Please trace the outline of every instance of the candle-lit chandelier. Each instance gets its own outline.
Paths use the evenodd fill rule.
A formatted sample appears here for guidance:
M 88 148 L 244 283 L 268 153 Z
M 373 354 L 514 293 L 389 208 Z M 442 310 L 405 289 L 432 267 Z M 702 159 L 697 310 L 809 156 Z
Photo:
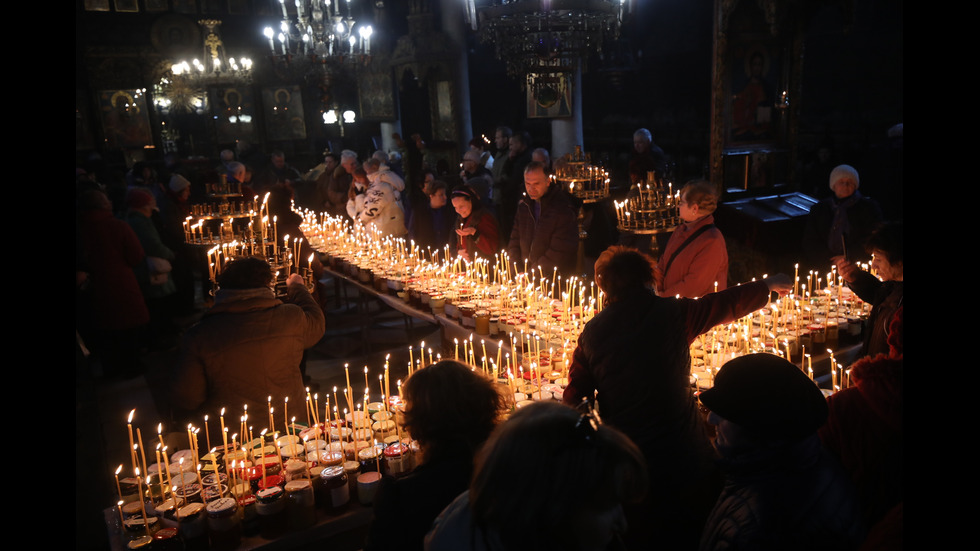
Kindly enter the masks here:
M 360 23 L 354 17 L 350 0 L 295 0 L 295 12 L 291 13 L 285 0 L 279 0 L 282 12 L 282 20 L 278 29 L 266 26 L 263 32 L 274 60 L 279 63 L 288 64 L 299 58 L 326 63 L 332 61 L 354 63 L 370 60 L 373 29 L 371 25 Z
M 572 72 L 576 63 L 584 63 L 592 52 L 600 53 L 605 39 L 618 36 L 623 13 L 628 6 L 623 0 L 492 0 L 492 5 L 477 9 L 473 7 L 475 0 L 468 0 L 467 14 L 474 28 L 478 28 L 482 42 L 494 44 L 496 57 L 505 61 L 509 76 L 527 79 L 523 84 L 535 87 L 537 82 L 546 84 L 562 74 Z M 478 21 L 472 17 L 478 13 Z
M 174 62 L 154 86 L 155 105 L 163 111 L 202 112 L 207 105 L 206 92 L 207 86 L 213 86 L 250 83 L 252 78 L 252 60 L 246 57 L 228 57 L 219 30 L 221 20 L 204 19 L 197 22 L 205 29 L 203 44 L 203 55 L 190 61 L 182 60 Z

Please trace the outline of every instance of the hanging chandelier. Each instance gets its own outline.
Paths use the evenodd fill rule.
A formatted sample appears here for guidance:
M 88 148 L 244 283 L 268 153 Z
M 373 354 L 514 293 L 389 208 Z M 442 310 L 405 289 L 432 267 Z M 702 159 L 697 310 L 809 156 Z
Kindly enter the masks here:
M 324 64 L 328 62 L 345 62 L 350 63 L 365 62 L 370 59 L 373 30 L 371 25 L 360 23 L 354 18 L 350 0 L 295 0 L 295 12 L 291 14 L 285 0 L 279 0 L 282 12 L 282 19 L 278 30 L 266 26 L 263 33 L 267 40 L 274 62 L 288 64 L 300 57 Z
M 529 77 L 525 85 L 534 83 L 528 75 L 559 75 L 572 72 L 576 63 L 584 63 L 592 52 L 601 53 L 604 40 L 618 36 L 623 13 L 628 6 L 623 0 L 494 0 L 492 5 L 476 9 L 473 0 L 468 0 L 467 15 L 471 17 L 477 11 L 479 32 L 482 42 L 494 44 L 496 57 L 504 61 L 509 75 L 518 78 Z
M 252 78 L 252 60 L 246 57 L 228 57 L 219 30 L 221 20 L 203 19 L 197 22 L 205 29 L 203 41 L 203 55 L 190 61 L 183 60 L 173 63 L 166 72 L 154 86 L 154 93 L 156 106 L 164 111 L 203 112 L 206 102 L 206 90 L 208 86 L 249 84 Z

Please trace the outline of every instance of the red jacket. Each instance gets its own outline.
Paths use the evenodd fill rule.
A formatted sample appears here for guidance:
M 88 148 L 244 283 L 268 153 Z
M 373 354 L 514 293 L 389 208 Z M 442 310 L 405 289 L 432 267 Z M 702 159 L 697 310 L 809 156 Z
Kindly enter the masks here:
M 717 228 L 711 228 L 701 234 L 676 255 L 668 270 L 667 262 L 690 236 L 701 228 L 714 223 L 714 219 L 711 214 L 693 222 L 682 224 L 673 232 L 657 265 L 663 276 L 662 288 L 658 289 L 659 295 L 670 297 L 678 295 L 689 298 L 699 297 L 715 291 L 715 281 L 719 291 L 727 288 L 728 257 L 724 237 Z
M 94 322 L 99 329 L 113 331 L 133 328 L 149 323 L 149 315 L 134 269 L 144 262 L 144 251 L 135 233 L 127 223 L 114 217 L 111 211 L 88 211 L 81 215 L 81 223 L 79 228 L 80 264 L 77 268 L 90 273 Z

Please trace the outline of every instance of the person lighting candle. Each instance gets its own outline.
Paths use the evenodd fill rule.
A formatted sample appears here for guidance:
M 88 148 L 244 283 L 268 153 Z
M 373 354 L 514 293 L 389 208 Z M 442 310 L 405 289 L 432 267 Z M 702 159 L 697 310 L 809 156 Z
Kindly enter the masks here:
M 499 251 L 499 238 L 498 227 L 496 219 L 490 211 L 484 207 L 476 191 L 469 186 L 464 184 L 453 189 L 451 198 L 453 207 L 457 213 L 455 249 L 459 255 L 469 261 L 473 261 L 477 254 L 484 258 L 490 258 Z
M 607 306 L 585 325 L 574 351 L 563 402 L 574 405 L 596 396 L 606 422 L 627 434 L 643 450 L 651 477 L 650 497 L 640 505 L 627 509 L 628 518 L 635 519 L 628 543 L 642 547 L 643 537 L 654 537 L 667 549 L 691 548 L 697 544 L 705 518 L 719 491 L 713 454 L 697 404 L 690 390 L 691 358 L 689 348 L 695 338 L 719 323 L 728 323 L 766 305 L 772 291 L 788 293 L 793 282 L 782 274 L 703 296 L 698 300 L 657 296 L 652 290 L 654 267 L 652 259 L 636 250 L 614 245 L 602 253 L 595 263 L 596 282 L 608 299 Z
M 287 280 L 287 295 L 283 302 L 272 293 L 273 275 L 270 265 L 263 259 L 251 257 L 229 262 L 218 277 L 219 289 L 215 296 L 215 303 L 198 324 L 187 331 L 180 346 L 178 363 L 172 379 L 171 398 L 176 413 L 199 418 L 201 413 L 220 409 L 222 404 L 247 404 L 256 411 L 265 409 L 268 405 L 267 396 L 271 394 L 278 397 L 292 396 L 295 401 L 301 401 L 305 395 L 300 368 L 304 349 L 316 344 L 323 335 L 325 323 L 322 311 L 305 286 L 301 276 L 292 273 Z

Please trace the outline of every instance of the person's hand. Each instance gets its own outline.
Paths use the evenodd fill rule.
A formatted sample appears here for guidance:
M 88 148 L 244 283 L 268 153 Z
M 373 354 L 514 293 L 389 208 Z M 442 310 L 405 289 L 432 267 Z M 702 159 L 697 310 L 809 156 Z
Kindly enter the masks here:
M 476 234 L 476 228 L 472 227 L 467 227 L 455 230 L 459 236 L 468 236 Z
M 789 294 L 793 288 L 793 281 L 791 277 L 785 274 L 780 273 L 764 279 L 771 292 L 775 292 L 782 296 Z
M 286 280 L 287 285 L 299 284 L 305 286 L 305 282 L 302 276 L 298 274 L 294 273 L 290 274 Z
M 653 274 L 653 280 L 654 288 L 659 291 L 663 289 L 663 285 L 664 277 L 663 273 L 659 267 L 654 267 Z
M 460 257 L 467 261 L 471 261 L 471 260 L 468 253 L 465 249 L 461 249 L 458 253 L 459 257 Z
M 836 256 L 830 259 L 836 266 L 838 271 L 844 279 L 846 281 L 851 282 L 856 278 L 858 273 L 860 270 L 854 263 L 848 260 L 843 256 Z

